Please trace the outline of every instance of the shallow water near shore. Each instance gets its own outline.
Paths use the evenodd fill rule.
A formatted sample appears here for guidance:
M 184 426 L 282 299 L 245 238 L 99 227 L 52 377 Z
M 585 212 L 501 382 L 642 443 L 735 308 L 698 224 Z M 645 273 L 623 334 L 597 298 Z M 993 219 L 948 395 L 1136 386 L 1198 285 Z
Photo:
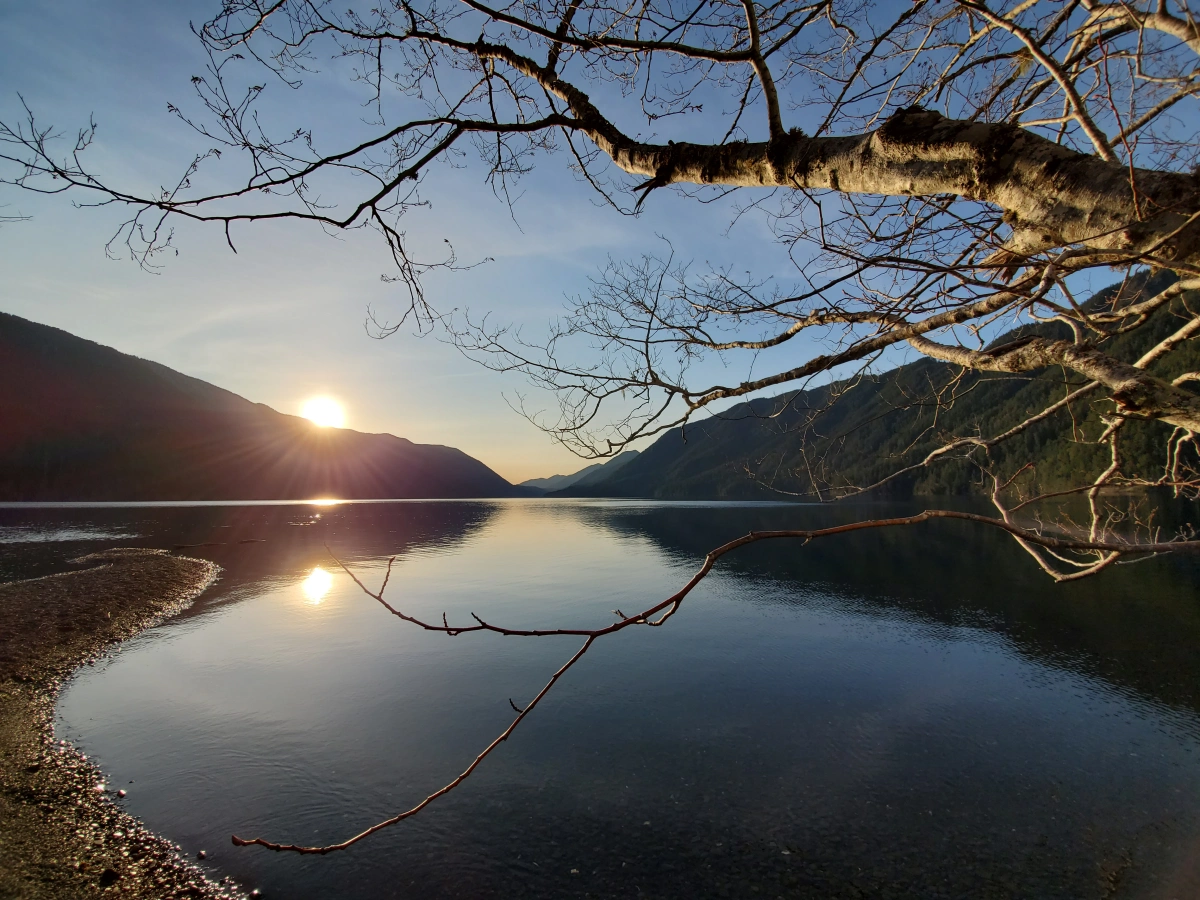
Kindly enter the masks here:
M 914 510 L 900 505 L 822 508 L 791 505 L 538 501 L 0 509 L 0 528 L 34 539 L 0 545 L 0 579 L 39 575 L 120 533 L 124 545 L 171 547 L 221 563 L 223 579 L 184 615 L 133 640 L 111 659 L 79 674 L 59 701 L 59 732 L 96 759 L 146 824 L 267 897 L 1173 897 L 1194 876 L 1200 835 L 1200 570 L 1190 561 L 1152 560 L 1073 585 L 1054 586 L 1007 538 L 953 521 L 823 541 L 752 546 L 724 560 L 664 628 L 634 628 L 597 643 L 513 736 L 458 789 L 417 816 L 336 855 L 303 857 L 229 845 L 229 834 L 308 844 L 338 841 L 411 805 L 456 776 L 511 720 L 577 647 L 579 639 L 432 634 L 395 619 L 354 585 L 324 545 L 374 587 L 395 555 L 388 599 L 409 614 L 468 625 L 471 613 L 510 627 L 596 627 L 672 594 L 695 571 L 706 550 L 752 529 L 802 527 Z

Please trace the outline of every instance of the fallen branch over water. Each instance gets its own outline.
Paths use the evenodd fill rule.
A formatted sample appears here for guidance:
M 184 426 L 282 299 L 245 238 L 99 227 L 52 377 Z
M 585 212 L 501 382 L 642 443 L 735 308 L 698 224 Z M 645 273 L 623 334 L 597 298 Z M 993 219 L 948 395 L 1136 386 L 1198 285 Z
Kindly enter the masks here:
M 635 615 L 621 616 L 618 621 L 597 629 L 518 629 L 492 624 L 471 612 L 475 625 L 450 626 L 444 613 L 440 625 L 402 612 L 384 598 L 396 556 L 389 559 L 381 588 L 372 592 L 350 568 L 334 556 L 336 562 L 368 596 L 372 597 L 392 615 L 426 630 L 453 636 L 477 631 L 520 637 L 570 636 L 586 638 L 582 645 L 551 677 L 524 709 L 509 701 L 517 716 L 459 775 L 412 807 L 374 825 L 341 842 L 320 846 L 307 846 L 274 842 L 261 838 L 246 839 L 233 835 L 232 844 L 239 846 L 259 845 L 272 850 L 309 854 L 326 854 L 347 848 L 418 813 L 462 784 L 516 729 L 574 664 L 580 660 L 597 640 L 633 626 L 661 626 L 678 611 L 686 598 L 724 555 L 751 544 L 780 539 L 800 540 L 805 544 L 813 540 L 872 529 L 912 526 L 939 519 L 959 520 L 997 529 L 1010 535 L 1024 548 L 1039 547 L 1057 553 L 1076 553 L 1095 561 L 1078 563 L 1082 574 L 1094 573 L 1126 557 L 1143 558 L 1154 555 L 1179 552 L 1200 553 L 1200 541 L 1142 542 L 1118 540 L 1086 540 L 1051 534 L 1015 525 L 1010 520 L 961 511 L 936 509 L 910 516 L 867 520 L 818 529 L 797 529 L 751 532 L 709 551 L 697 572 L 674 594 Z M 1069 580 L 1074 576 L 1064 576 L 1055 580 Z

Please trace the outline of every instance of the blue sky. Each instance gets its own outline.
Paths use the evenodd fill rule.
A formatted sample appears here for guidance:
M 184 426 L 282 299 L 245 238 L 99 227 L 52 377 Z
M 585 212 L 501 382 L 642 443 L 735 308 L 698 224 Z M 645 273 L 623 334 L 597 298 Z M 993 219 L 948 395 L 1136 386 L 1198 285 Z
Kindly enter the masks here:
M 43 197 L 11 190 L 0 193 L 1 213 L 31 215 L 31 220 L 0 227 L 0 309 L 145 357 L 292 414 L 313 394 L 330 394 L 346 405 L 348 427 L 459 447 L 513 481 L 575 470 L 586 465 L 510 409 L 505 400 L 523 392 L 534 410 L 547 405 L 519 376 L 494 374 L 465 359 L 451 345 L 403 330 L 383 342 L 370 338 L 362 327 L 368 306 L 391 318 L 405 309 L 404 288 L 380 281 L 392 264 L 377 235 L 365 230 L 330 236 L 304 223 L 259 223 L 235 229 L 236 255 L 218 228 L 177 222 L 178 256 L 165 259 L 159 274 L 148 274 L 126 259 L 106 259 L 105 244 L 124 217 L 120 209 L 76 209 L 67 197 Z M 523 327 L 528 335 L 542 335 L 568 295 L 581 293 L 607 259 L 631 259 L 669 237 L 680 260 L 747 271 L 787 287 L 795 271 L 760 213 L 743 216 L 731 229 L 732 203 L 699 204 L 670 191 L 655 191 L 640 218 L 628 218 L 598 204 L 592 190 L 573 176 L 564 152 L 545 159 L 522 183 L 513 213 L 489 190 L 479 163 L 433 169 L 422 191 L 434 206 L 405 215 L 404 226 L 414 248 L 439 250 L 450 239 L 462 261 L 495 260 L 467 272 L 432 274 L 425 282 L 428 298 L 440 309 L 469 307 Z M 92 116 L 100 127 L 87 164 L 108 183 L 137 192 L 176 182 L 187 163 L 209 145 L 167 112 L 168 103 L 195 110 L 190 77 L 203 71 L 206 60 L 188 25 L 211 18 L 218 0 L 158 3 L 147 0 L 44 0 L 0 5 L 0 119 L 20 119 L 19 92 L 41 121 L 71 135 Z M 340 145 L 362 128 L 364 89 L 345 78 L 312 78 L 299 95 L 267 79 L 262 107 L 278 124 L 301 125 Z M 664 120 L 657 138 L 705 140 L 717 103 L 707 103 L 703 118 Z M 771 364 L 789 368 L 814 349 L 807 338 L 788 343 Z M 741 381 L 747 370 L 721 371 L 722 360 L 712 360 L 703 373 L 722 383 Z M 811 106 L 789 108 L 787 123 L 810 127 Z M 750 120 L 750 138 L 765 138 L 765 122 Z M 638 109 L 628 101 L 618 109 L 618 121 Z M 898 349 L 888 360 L 897 363 L 908 354 Z
M 0 227 L 0 309 L 145 357 L 289 413 L 314 393 L 334 394 L 348 407 L 348 427 L 459 447 L 513 480 L 573 470 L 585 465 L 508 408 L 503 397 L 529 390 L 520 376 L 490 374 L 438 340 L 402 332 L 382 342 L 367 337 L 362 324 L 369 304 L 385 315 L 404 308 L 399 286 L 380 283 L 390 264 L 375 234 L 356 231 L 333 238 L 302 224 L 247 226 L 235 235 L 239 253 L 230 252 L 219 229 L 178 224 L 178 252 L 153 276 L 127 260 L 106 259 L 104 245 L 121 219 L 119 210 L 75 209 L 68 199 L 9 191 L 0 195 L 6 214 L 31 215 L 32 220 Z M 435 305 L 490 309 L 537 334 L 608 257 L 632 257 L 666 233 L 688 259 L 784 270 L 787 260 L 760 220 L 747 220 L 728 234 L 729 208 L 703 207 L 668 192 L 657 192 L 645 215 L 635 220 L 595 205 L 594 195 L 569 172 L 560 154 L 524 181 L 514 218 L 486 187 L 480 167 L 437 171 L 425 192 L 435 204 L 405 222 L 414 239 L 431 246 L 449 238 L 464 261 L 493 257 L 495 261 L 472 271 L 431 276 L 426 287 Z M 216 4 L 45 0 L 36 4 L 0 4 L 0 117 L 19 118 L 18 91 L 43 122 L 71 134 L 93 114 L 100 130 L 89 163 L 114 184 L 150 187 L 172 183 L 202 143 L 165 110 L 169 101 L 183 106 L 192 100 L 189 79 L 205 62 L 187 23 L 204 21 Z M 306 97 L 312 129 L 344 127 L 347 110 L 357 118 L 361 96 L 345 82 L 331 82 Z

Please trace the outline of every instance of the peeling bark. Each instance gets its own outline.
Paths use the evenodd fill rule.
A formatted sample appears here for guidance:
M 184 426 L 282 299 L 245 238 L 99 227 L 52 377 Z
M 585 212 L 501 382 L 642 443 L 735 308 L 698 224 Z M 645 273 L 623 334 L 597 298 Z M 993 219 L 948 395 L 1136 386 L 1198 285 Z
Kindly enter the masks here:
M 651 178 L 655 186 L 679 183 L 831 190 L 848 193 L 896 196 L 950 195 L 991 204 L 1005 211 L 1015 233 L 1009 249 L 1020 255 L 1072 244 L 1125 257 L 1144 255 L 1178 266 L 1200 269 L 1200 231 L 1195 221 L 1200 211 L 1200 186 L 1190 174 L 1133 169 L 1113 163 L 1069 149 L 1013 125 L 950 120 L 933 111 L 911 108 L 897 113 L 876 131 L 864 135 L 812 138 L 793 131 L 775 142 L 735 143 L 721 146 L 675 143 L 664 146 L 637 143 L 604 126 L 587 127 L 594 111 L 584 106 L 580 120 L 584 131 L 626 172 Z
M 1133 168 L 1073 150 L 1016 125 L 949 119 L 936 112 L 916 107 L 899 111 L 873 132 L 850 136 L 810 137 L 795 129 L 766 142 L 644 144 L 631 139 L 612 124 L 583 91 L 507 47 L 480 42 L 469 47 L 482 59 L 501 59 L 567 103 L 575 118 L 570 127 L 583 132 L 624 172 L 649 178 L 643 190 L 675 184 L 830 190 L 844 193 L 889 196 L 949 195 L 990 204 L 1004 211 L 1015 232 L 1007 250 L 1020 257 L 1051 248 L 1076 245 L 1126 261 L 1136 256 L 1183 271 L 1200 269 L 1200 183 L 1192 174 Z

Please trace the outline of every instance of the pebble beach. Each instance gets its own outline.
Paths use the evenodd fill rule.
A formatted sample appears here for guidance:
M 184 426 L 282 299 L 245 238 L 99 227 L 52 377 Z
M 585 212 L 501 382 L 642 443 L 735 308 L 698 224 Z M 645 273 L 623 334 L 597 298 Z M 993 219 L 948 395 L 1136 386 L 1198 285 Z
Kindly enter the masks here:
M 139 632 L 183 610 L 216 579 L 220 568 L 211 562 L 142 549 L 116 549 L 72 560 L 76 570 L 41 578 L 0 584 L 0 897 L 27 900 L 106 897 L 139 898 L 241 898 L 247 892 L 231 882 L 217 883 L 169 842 L 151 832 L 122 808 L 125 789 L 105 782 L 104 775 L 84 754 L 54 736 L 54 706 L 59 690 L 72 673 Z

